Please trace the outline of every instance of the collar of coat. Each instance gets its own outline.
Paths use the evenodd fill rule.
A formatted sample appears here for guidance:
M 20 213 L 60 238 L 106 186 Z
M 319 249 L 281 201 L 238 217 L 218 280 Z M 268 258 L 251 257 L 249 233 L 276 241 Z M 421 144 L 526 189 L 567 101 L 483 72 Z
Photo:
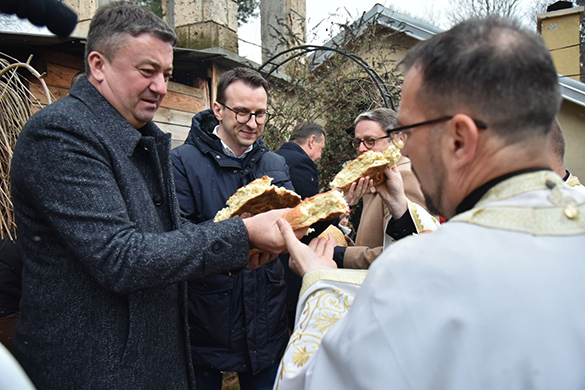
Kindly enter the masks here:
M 213 130 L 219 123 L 214 114 L 212 109 L 207 109 L 195 115 L 192 120 L 191 130 L 184 144 L 190 144 L 200 149 L 202 153 L 213 153 L 216 157 L 216 161 L 221 164 L 231 164 L 230 161 L 224 153 L 222 148 L 221 141 L 217 136 L 213 134 Z M 244 161 L 248 161 L 251 159 L 258 159 L 260 154 L 264 154 L 268 151 L 261 137 L 255 143 L 252 151 L 246 155 Z
M 87 79 L 86 77 L 82 77 L 74 86 L 70 91 L 71 96 L 78 99 L 83 102 L 94 115 L 101 124 L 99 131 L 106 137 L 113 141 L 126 155 L 130 156 L 133 152 L 142 137 L 153 137 L 157 144 L 164 145 L 169 144 L 171 135 L 163 132 L 151 121 L 140 129 L 135 129 L 100 93 Z
M 491 187 L 472 209 L 455 216 L 447 222 L 465 222 L 491 228 L 526 233 L 534 235 L 563 236 L 585 234 L 585 196 L 577 190 L 570 187 L 555 173 L 549 170 L 541 170 L 511 177 Z

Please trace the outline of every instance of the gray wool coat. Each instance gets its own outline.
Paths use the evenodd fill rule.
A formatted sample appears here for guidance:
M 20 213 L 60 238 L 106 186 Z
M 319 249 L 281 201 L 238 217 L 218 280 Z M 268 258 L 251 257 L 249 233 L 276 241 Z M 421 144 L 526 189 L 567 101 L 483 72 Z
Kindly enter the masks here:
M 115 110 L 84 77 L 73 88 L 70 95 L 42 110 L 31 118 L 20 135 L 14 151 L 11 178 L 13 199 L 23 260 L 23 286 L 20 318 L 14 338 L 14 353 L 38 389 L 194 389 L 186 315 L 186 281 L 215 273 L 241 269 L 247 264 L 249 244 L 246 228 L 240 218 L 200 227 L 180 218 L 169 157 L 171 135 L 163 134 L 152 122 L 137 131 Z

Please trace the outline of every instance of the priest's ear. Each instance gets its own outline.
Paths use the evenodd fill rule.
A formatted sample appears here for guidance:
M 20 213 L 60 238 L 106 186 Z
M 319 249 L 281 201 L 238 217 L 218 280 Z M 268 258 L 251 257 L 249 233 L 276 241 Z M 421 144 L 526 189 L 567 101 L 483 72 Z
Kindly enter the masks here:
M 480 134 L 483 129 L 478 126 L 478 123 L 467 114 L 457 114 L 447 123 L 446 136 L 444 140 L 448 152 L 446 158 L 450 160 L 450 167 L 455 169 L 460 168 L 470 163 L 474 158 L 478 149 Z

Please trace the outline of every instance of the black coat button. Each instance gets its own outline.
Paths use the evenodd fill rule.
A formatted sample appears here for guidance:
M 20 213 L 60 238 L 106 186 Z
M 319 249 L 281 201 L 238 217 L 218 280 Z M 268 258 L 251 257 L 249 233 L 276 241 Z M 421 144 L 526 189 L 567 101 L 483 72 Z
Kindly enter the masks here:
M 211 249 L 214 254 L 218 254 L 222 251 L 223 247 L 223 245 L 219 242 L 214 242 L 212 245 Z

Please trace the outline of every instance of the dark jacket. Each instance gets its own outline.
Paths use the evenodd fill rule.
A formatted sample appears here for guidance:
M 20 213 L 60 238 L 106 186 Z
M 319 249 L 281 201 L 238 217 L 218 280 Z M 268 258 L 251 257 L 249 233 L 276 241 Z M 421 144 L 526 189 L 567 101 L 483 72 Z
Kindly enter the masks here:
M 275 261 L 258 269 L 207 277 L 189 285 L 189 319 L 193 360 L 195 365 L 229 371 L 250 371 L 255 373 L 279 361 L 286 345 L 287 335 L 285 300 L 285 288 L 282 265 Z M 241 160 L 224 155 L 220 139 L 211 133 L 218 123 L 211 109 L 197 114 L 193 119 L 191 130 L 185 143 L 172 151 L 172 160 L 178 198 L 182 210 L 189 220 L 198 223 L 212 220 L 218 210 L 224 207 L 227 200 L 239 188 L 257 178 L 267 175 L 273 178 L 273 184 L 293 189 L 286 164 L 282 157 L 268 151 L 261 139 L 256 141 L 252 150 Z
M 291 180 L 297 193 L 304 199 L 319 194 L 318 166 L 296 142 L 288 142 L 283 144 L 276 153 L 284 157 L 289 168 Z M 287 287 L 286 302 L 289 320 L 289 326 L 291 330 L 294 328 L 294 321 L 299 293 L 301 288 L 302 280 L 299 276 L 290 269 L 288 264 L 289 258 L 289 254 L 282 254 L 278 256 L 284 268 L 285 280 Z M 330 225 L 331 221 L 321 221 L 311 226 L 314 232 L 304 237 L 302 241 L 308 244 L 313 238 L 317 236 Z
M 0 318 L 19 312 L 19 303 L 21 295 L 22 261 L 18 253 L 16 243 L 7 237 L 0 242 Z
M 275 152 L 284 157 L 288 166 L 289 166 L 291 181 L 296 191 L 303 199 L 315 195 L 319 192 L 318 169 L 316 164 L 299 145 L 294 142 L 287 142 L 282 145 L 280 149 Z
M 151 122 L 138 131 L 133 128 L 86 79 L 82 78 L 67 96 L 34 115 L 24 128 L 13 151 L 11 183 L 23 268 L 21 313 L 14 340 L 14 353 L 37 387 L 43 389 L 183 389 L 194 387 L 188 340 L 186 284 L 180 282 L 210 274 L 244 267 L 248 260 L 248 236 L 244 225 L 240 219 L 202 228 L 180 219 L 170 164 L 170 134 L 164 134 Z

